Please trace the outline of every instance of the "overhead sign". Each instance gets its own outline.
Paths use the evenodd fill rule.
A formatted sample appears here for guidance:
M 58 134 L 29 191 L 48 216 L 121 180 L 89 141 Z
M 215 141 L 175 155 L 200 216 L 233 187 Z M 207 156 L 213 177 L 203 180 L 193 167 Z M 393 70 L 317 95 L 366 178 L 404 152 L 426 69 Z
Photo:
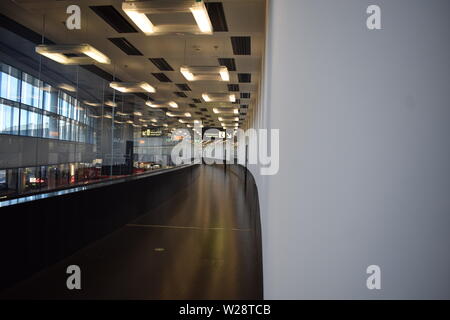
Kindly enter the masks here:
M 148 128 L 141 130 L 141 137 L 159 137 L 163 135 L 163 133 L 161 129 L 159 128 L 152 129 Z

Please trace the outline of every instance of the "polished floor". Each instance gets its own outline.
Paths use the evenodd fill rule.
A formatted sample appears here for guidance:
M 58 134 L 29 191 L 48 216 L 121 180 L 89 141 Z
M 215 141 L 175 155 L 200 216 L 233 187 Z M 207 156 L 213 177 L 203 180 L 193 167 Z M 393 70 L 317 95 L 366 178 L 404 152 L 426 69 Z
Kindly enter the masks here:
M 203 165 L 190 187 L 173 195 L 170 200 L 106 237 L 81 250 L 72 256 L 24 281 L 2 294 L 3 298 L 62 299 L 262 299 L 262 279 L 260 259 L 260 245 L 257 235 L 258 216 L 249 209 L 249 199 L 243 179 L 230 170 L 225 171 L 223 167 Z M 81 290 L 68 290 L 66 286 L 66 268 L 70 265 L 78 265 L 81 269 Z

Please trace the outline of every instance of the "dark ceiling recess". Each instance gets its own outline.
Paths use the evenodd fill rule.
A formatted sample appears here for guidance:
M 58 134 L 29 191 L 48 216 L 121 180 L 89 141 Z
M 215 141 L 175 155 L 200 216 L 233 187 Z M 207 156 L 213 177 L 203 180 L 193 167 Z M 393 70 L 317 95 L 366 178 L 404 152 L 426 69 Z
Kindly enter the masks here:
M 197 106 L 194 104 L 190 104 L 188 105 L 192 108 L 196 108 Z
M 203 102 L 199 99 L 196 98 L 192 99 L 194 103 L 199 103 Z
M 195 112 L 195 114 L 200 115 L 202 115 L 202 112 Z
M 111 5 L 104 6 L 89 6 L 92 10 L 115 30 L 120 33 L 137 33 L 138 31 Z
M 134 95 L 146 101 L 148 100 L 150 101 L 154 101 L 154 100 L 149 94 L 143 93 L 135 93 Z
M 213 28 L 214 33 L 215 32 L 228 32 L 228 28 L 224 12 L 222 3 L 220 2 L 207 2 L 209 3 L 205 3 Z
M 241 93 L 240 96 L 241 99 L 249 99 L 251 98 L 251 94 L 249 93 Z
M 186 84 L 176 84 L 176 85 L 180 90 L 185 91 L 191 91 L 191 88 Z
M 207 112 L 207 110 L 208 109 L 204 108 L 199 109 L 203 112 Z
M 238 73 L 238 79 L 240 83 L 251 83 L 251 74 L 249 73 Z
M 108 38 L 111 42 L 128 55 L 135 56 L 142 56 L 142 53 L 135 47 L 125 38 L 121 37 L 122 38 Z
M 164 58 L 149 58 L 149 59 L 159 70 L 164 71 L 174 71 L 174 70 L 168 63 Z
M 121 82 L 121 79 L 114 77 L 109 73 L 101 69 L 95 65 L 83 65 L 81 67 L 102 78 L 107 81 L 116 81 Z
M 229 71 L 236 71 L 235 59 L 233 58 L 218 58 L 219 64 L 221 66 L 226 66 L 228 70 Z
M 22 25 L 13 20 L 6 16 L 0 13 L 0 26 L 30 41 L 35 44 L 41 44 L 43 39 L 41 35 Z M 44 44 L 54 44 L 54 42 L 44 37 Z
M 228 84 L 228 90 L 231 92 L 235 92 L 239 91 L 239 85 L 237 84 Z
M 188 97 L 187 96 L 184 92 L 175 92 L 173 93 L 179 97 L 184 98 Z
M 248 108 L 248 105 L 241 105 L 240 107 L 245 109 Z
M 233 50 L 234 55 L 251 55 L 251 38 L 248 36 L 244 36 L 242 37 L 231 37 L 231 42 Z
M 240 104 L 240 102 L 241 104 L 240 99 L 236 99 L 236 101 L 234 102 L 231 103 L 233 104 Z
M 152 73 L 153 76 L 161 82 L 173 82 L 163 73 Z

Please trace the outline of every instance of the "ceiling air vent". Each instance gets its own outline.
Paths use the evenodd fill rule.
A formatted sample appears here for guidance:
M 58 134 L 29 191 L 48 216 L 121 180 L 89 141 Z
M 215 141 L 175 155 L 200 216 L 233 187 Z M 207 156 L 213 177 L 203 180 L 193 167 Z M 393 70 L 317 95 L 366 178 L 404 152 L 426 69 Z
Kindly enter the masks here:
M 218 61 L 221 66 L 226 66 L 229 72 L 230 71 L 236 71 L 235 59 L 233 58 L 218 58 Z
M 234 55 L 251 55 L 251 39 L 248 35 L 243 37 L 231 37 L 231 42 L 233 50 Z
M 110 41 L 125 53 L 128 55 L 135 56 L 142 56 L 142 53 L 127 40 L 128 39 L 121 37 L 123 38 L 108 38 L 109 42 Z
M 251 83 L 251 74 L 249 73 L 238 73 L 238 79 L 240 83 Z
M 201 103 L 203 102 L 199 99 L 193 98 L 195 99 L 192 99 L 194 103 Z
M 198 107 L 194 104 L 189 104 L 189 107 L 194 108 Z
M 207 112 L 207 110 L 208 109 L 204 108 L 199 109 L 203 112 Z
M 174 71 L 174 70 L 168 63 L 164 58 L 149 58 L 149 59 L 159 70 L 164 71 Z
M 228 28 L 224 12 L 222 3 L 220 2 L 209 2 L 205 3 L 213 28 L 214 33 L 215 32 L 228 32 Z
M 153 76 L 161 82 L 173 82 L 163 73 L 152 73 Z
M 232 92 L 236 92 L 239 91 L 239 85 L 237 84 L 228 84 L 228 91 Z
M 175 92 L 173 93 L 179 97 L 184 98 L 188 97 L 187 96 L 184 92 Z
M 185 91 L 191 91 L 191 88 L 186 84 L 176 84 L 176 85 L 180 90 Z
M 251 95 L 250 93 L 241 93 L 240 96 L 241 99 L 250 99 Z
M 120 33 L 137 33 L 138 31 L 111 5 L 104 6 L 89 6 L 92 10 L 115 30 Z

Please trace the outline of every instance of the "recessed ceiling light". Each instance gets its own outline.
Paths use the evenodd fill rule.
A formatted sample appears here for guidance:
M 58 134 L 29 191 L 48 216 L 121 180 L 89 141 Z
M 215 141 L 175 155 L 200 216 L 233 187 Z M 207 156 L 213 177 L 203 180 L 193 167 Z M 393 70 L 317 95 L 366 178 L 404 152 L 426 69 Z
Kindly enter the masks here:
M 202 34 L 212 34 L 212 25 L 207 10 L 203 1 L 201 0 L 153 0 L 151 1 L 127 1 L 122 3 L 122 9 L 143 33 L 147 35 L 170 34 L 181 34 L 185 33 Z M 154 25 L 149 18 L 149 15 L 154 14 L 171 14 L 173 13 L 192 13 L 197 25 L 182 25 L 166 24 Z
M 200 66 L 196 67 L 192 66 L 180 66 L 180 71 L 185 78 L 189 81 L 229 81 L 230 78 L 228 70 L 226 66 L 215 67 L 205 66 Z
M 205 102 L 234 102 L 236 101 L 236 97 L 235 94 L 223 93 L 204 93 L 203 92 L 202 97 Z
M 103 64 L 110 64 L 111 62 L 109 58 L 101 52 L 88 44 L 84 44 L 70 45 L 66 44 L 60 45 L 45 45 L 41 44 L 36 46 L 35 50 L 37 53 L 42 55 L 59 63 L 67 65 L 81 65 L 92 64 L 96 62 Z M 83 54 L 86 56 L 80 57 L 77 56 L 73 57 L 69 57 L 65 54 Z
M 138 83 L 130 82 L 110 82 L 110 87 L 116 90 L 124 93 L 137 92 L 148 92 L 152 93 L 156 92 L 155 88 L 150 85 L 146 82 L 136 82 Z

